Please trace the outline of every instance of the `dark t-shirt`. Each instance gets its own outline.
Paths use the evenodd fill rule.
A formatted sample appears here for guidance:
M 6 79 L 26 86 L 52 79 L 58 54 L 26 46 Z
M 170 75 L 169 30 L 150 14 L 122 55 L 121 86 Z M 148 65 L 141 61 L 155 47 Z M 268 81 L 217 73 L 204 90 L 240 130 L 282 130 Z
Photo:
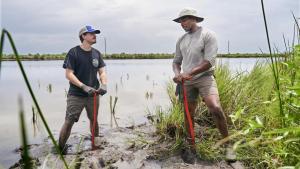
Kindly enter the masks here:
M 83 83 L 88 86 L 98 89 L 99 85 L 99 82 L 97 78 L 97 74 L 99 70 L 99 68 L 101 68 L 105 66 L 105 64 L 101 56 L 101 53 L 97 50 L 93 48 L 92 49 L 91 51 L 85 51 L 79 46 L 77 46 L 69 50 L 64 61 L 63 68 L 67 69 L 65 68 L 71 69 L 74 71 L 74 75 Z M 69 89 L 68 94 L 77 96 L 81 96 L 88 97 L 88 94 L 85 92 L 80 88 L 70 82 L 70 86 Z

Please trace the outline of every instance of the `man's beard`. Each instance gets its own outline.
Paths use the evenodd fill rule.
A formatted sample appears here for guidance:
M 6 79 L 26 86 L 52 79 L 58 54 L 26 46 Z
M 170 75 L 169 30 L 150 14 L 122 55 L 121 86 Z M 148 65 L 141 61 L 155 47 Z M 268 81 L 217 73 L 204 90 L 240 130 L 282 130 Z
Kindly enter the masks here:
M 96 40 L 94 41 L 89 42 L 90 45 L 92 45 L 96 43 Z
M 186 33 L 187 31 L 187 33 L 191 32 L 192 29 L 190 28 L 186 29 L 184 29 Z

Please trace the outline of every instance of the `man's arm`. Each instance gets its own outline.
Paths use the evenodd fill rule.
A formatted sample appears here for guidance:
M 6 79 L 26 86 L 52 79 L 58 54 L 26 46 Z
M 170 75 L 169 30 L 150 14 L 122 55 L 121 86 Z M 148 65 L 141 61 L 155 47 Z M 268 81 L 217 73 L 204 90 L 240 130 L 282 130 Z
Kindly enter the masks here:
M 75 72 L 71 69 L 66 68 L 66 78 L 73 84 L 80 88 L 84 91 L 89 95 L 93 95 L 96 91 L 97 90 L 93 88 L 84 84 L 81 82 L 80 81 L 74 74 L 73 72 Z
M 193 68 L 189 74 L 191 76 L 193 76 L 203 72 L 207 70 L 212 67 L 212 66 L 209 61 L 205 60 L 203 62 L 197 66 Z
M 107 83 L 107 78 L 106 74 L 105 67 L 103 67 L 99 69 L 98 74 L 99 72 L 99 76 L 101 83 L 101 84 L 106 85 Z
M 181 65 L 177 63 L 174 63 L 173 61 L 172 68 L 173 66 L 173 71 L 175 75 L 173 79 L 174 82 L 176 83 L 180 83 L 181 82 L 181 78 L 180 74 L 181 70 Z
M 181 76 L 180 74 L 181 70 L 181 66 L 183 58 L 180 48 L 180 44 L 183 37 L 183 36 L 181 37 L 177 40 L 176 45 L 175 55 L 173 61 L 172 68 L 173 66 L 173 71 L 175 75 L 173 79 L 174 82 L 177 83 L 181 83 Z
M 174 74 L 176 75 L 174 76 L 178 76 L 180 73 L 181 69 L 181 65 L 177 63 L 173 63 L 172 65 Z
M 79 81 L 77 77 L 75 76 L 73 72 L 75 72 L 71 69 L 66 68 L 66 72 L 65 73 L 66 77 L 70 82 L 76 86 L 81 88 L 83 84 L 83 83 Z
M 99 72 L 99 76 L 101 83 L 101 84 L 98 89 L 98 91 L 97 89 L 98 94 L 102 95 L 102 96 L 107 93 L 107 78 L 106 74 L 105 67 L 103 67 L 99 69 L 98 74 Z

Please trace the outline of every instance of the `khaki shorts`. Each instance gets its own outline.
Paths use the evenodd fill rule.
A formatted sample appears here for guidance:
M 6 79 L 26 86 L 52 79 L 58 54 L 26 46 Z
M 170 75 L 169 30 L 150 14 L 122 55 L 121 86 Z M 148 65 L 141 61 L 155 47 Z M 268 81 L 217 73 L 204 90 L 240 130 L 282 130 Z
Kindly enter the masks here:
M 67 98 L 67 102 L 66 115 L 65 119 L 74 122 L 78 122 L 80 115 L 84 108 L 86 109 L 87 115 L 89 119 L 93 121 L 94 103 L 94 97 L 83 97 L 71 95 L 68 95 Z M 96 113 L 98 116 L 99 100 L 99 96 L 97 96 L 96 99 Z
M 216 82 L 214 76 L 202 76 L 201 78 L 200 76 L 199 82 L 192 84 L 185 85 L 186 92 L 187 94 L 187 98 L 189 102 L 197 101 L 199 96 L 199 94 L 202 98 L 209 95 L 218 95 L 218 90 Z M 180 85 L 179 99 L 182 100 L 183 100 L 183 93 Z

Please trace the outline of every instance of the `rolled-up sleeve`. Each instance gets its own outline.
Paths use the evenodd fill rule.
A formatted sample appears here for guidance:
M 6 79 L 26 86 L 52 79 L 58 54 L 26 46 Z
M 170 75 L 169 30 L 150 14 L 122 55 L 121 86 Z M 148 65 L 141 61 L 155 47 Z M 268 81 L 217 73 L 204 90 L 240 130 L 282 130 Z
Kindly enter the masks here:
M 177 41 L 176 45 L 176 49 L 173 61 L 173 63 L 176 63 L 180 65 L 182 64 L 182 60 L 183 60 L 182 54 L 180 48 L 180 46 L 181 38 Z
M 98 51 L 97 51 L 99 55 L 98 60 L 99 62 L 98 67 L 99 69 L 106 66 L 106 65 L 103 59 L 102 54 Z
M 205 38 L 204 56 L 204 59 L 208 61 L 212 65 L 210 66 L 215 66 L 216 59 L 217 55 L 218 47 L 216 35 L 214 32 L 208 32 Z
M 75 66 L 75 54 L 74 49 L 71 49 L 67 54 L 64 61 L 63 66 L 64 69 L 69 69 L 74 70 Z

